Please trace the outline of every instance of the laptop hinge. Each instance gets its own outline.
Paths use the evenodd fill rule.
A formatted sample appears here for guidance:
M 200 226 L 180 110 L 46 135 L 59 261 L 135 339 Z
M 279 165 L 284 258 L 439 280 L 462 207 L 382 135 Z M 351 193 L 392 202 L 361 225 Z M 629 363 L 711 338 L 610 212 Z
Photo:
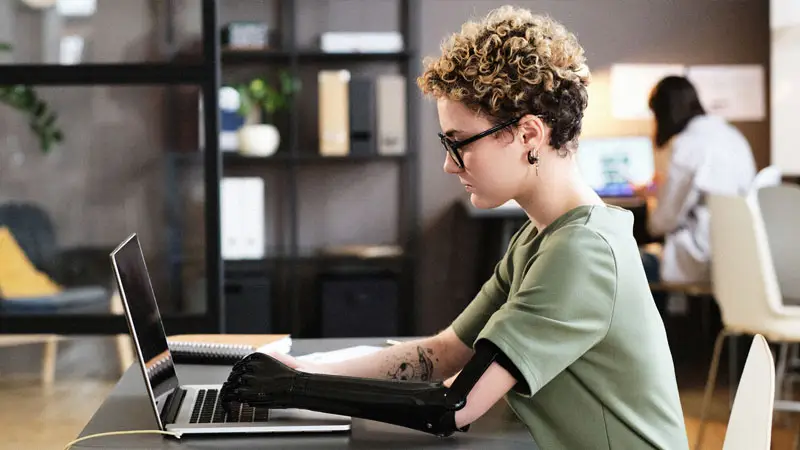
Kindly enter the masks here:
M 186 394 L 186 391 L 180 387 L 176 387 L 166 400 L 166 404 L 162 411 L 161 416 L 163 424 L 171 424 L 175 422 L 184 398 Z

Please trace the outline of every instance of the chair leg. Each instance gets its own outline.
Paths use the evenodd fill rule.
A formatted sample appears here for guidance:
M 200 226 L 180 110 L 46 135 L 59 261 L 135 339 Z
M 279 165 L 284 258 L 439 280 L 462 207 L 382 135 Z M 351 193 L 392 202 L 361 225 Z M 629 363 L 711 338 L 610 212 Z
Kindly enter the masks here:
M 776 368 L 776 400 L 778 400 L 782 397 L 783 393 L 783 389 L 787 366 L 789 350 L 789 343 L 781 343 L 780 349 L 780 353 L 778 359 L 778 364 Z
M 739 367 L 738 366 L 738 341 L 739 335 L 735 333 L 731 333 L 729 336 L 728 346 L 729 352 L 729 409 L 732 409 L 736 391 L 739 379 L 738 374 Z
M 706 421 L 706 417 L 712 398 L 717 376 L 722 347 L 729 334 L 728 330 L 722 329 L 718 335 L 715 344 L 711 363 L 707 381 L 706 383 L 701 413 L 699 428 L 694 447 L 694 450 L 700 450 L 704 436 Z
M 776 369 L 775 390 L 775 402 L 777 402 L 784 398 L 784 389 L 789 352 L 789 344 L 784 342 L 780 346 L 778 362 Z M 783 414 L 783 423 L 786 424 L 786 418 Z
M 121 334 L 116 336 L 116 343 L 118 356 L 120 367 L 120 374 L 124 374 L 127 368 L 132 364 L 134 360 L 132 344 L 128 335 Z
M 57 356 L 58 336 L 50 336 L 45 344 L 43 355 L 42 368 L 42 381 L 45 387 L 49 387 L 53 384 L 55 375 Z

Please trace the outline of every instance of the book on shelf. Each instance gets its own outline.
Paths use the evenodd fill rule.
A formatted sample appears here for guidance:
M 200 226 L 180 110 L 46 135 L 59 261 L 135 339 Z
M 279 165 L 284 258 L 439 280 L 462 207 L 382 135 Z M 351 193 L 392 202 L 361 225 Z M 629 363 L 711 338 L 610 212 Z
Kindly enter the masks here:
M 199 335 L 178 335 L 169 337 L 168 342 L 171 354 L 175 363 L 194 364 L 233 364 L 249 354 L 255 352 L 268 353 L 273 352 L 286 354 L 290 352 L 292 343 L 291 336 L 287 334 L 262 335 L 232 334 L 222 335 L 203 334 Z

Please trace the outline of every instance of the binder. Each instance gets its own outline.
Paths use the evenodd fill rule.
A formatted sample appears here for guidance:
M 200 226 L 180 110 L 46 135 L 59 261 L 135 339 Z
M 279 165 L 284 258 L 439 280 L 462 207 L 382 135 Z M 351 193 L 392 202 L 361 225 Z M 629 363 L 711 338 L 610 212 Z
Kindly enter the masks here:
M 383 74 L 378 76 L 376 83 L 377 135 L 377 152 L 382 155 L 400 155 L 406 153 L 406 116 L 407 112 L 406 97 L 406 77 L 398 74 Z
M 348 156 L 350 145 L 349 133 L 350 129 L 349 118 L 349 92 L 350 72 L 346 70 L 323 70 L 318 73 L 319 129 L 319 151 L 322 156 Z
M 375 142 L 375 84 L 373 79 L 364 77 L 355 77 L 350 80 L 349 91 L 349 108 L 350 140 L 350 153 L 354 155 L 367 155 L 376 153 Z
M 237 260 L 262 259 L 265 255 L 265 214 L 264 181 L 261 177 L 224 177 L 221 183 L 221 199 L 220 203 L 221 215 L 221 255 L 224 260 Z

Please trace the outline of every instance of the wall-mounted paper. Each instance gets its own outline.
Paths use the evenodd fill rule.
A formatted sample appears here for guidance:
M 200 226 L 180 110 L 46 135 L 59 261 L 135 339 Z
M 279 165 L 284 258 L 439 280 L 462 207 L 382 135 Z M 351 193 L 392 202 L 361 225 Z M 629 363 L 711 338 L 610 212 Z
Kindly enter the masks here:
M 763 67 L 759 65 L 700 65 L 690 67 L 687 76 L 697 89 L 702 103 L 707 112 L 735 121 L 760 121 L 765 119 L 765 84 Z
M 617 119 L 638 120 L 648 120 L 652 118 L 652 114 L 648 106 L 649 97 L 653 88 L 662 78 L 672 75 L 685 75 L 685 66 L 674 64 L 613 64 L 610 71 L 612 116 Z
M 794 176 L 800 175 L 800 153 L 797 138 L 797 106 L 800 102 L 800 87 L 797 82 L 800 78 L 800 0 L 772 0 L 770 4 L 771 20 L 770 70 L 771 84 L 770 120 L 771 136 L 770 163 L 778 166 L 785 175 Z
M 796 0 L 770 0 L 770 26 L 772 30 L 783 28 L 800 26 L 800 1 Z

